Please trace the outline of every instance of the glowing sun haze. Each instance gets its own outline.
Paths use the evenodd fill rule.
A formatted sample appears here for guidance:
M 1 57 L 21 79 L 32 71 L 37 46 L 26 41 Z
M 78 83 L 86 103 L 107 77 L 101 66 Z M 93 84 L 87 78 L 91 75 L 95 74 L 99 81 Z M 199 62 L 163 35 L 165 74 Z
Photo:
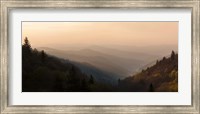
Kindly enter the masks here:
M 64 45 L 71 45 L 75 44 L 88 45 L 88 46 L 93 45 L 117 45 L 140 46 L 163 45 L 178 45 L 178 22 L 22 22 L 22 38 L 28 37 L 31 43 L 32 47 L 36 47 L 47 46 L 52 47 L 51 44 Z

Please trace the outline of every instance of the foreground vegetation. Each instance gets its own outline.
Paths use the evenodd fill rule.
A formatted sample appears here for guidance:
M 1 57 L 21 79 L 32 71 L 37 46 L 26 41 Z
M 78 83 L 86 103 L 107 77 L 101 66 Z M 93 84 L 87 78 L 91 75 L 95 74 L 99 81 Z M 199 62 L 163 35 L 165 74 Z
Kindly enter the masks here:
M 172 50 L 171 56 L 167 58 L 165 57 L 164 56 L 162 60 L 156 62 L 156 64 L 152 66 L 147 68 L 148 69 L 143 70 L 139 73 L 130 77 L 123 79 L 125 80 L 119 81 L 119 87 L 121 91 L 137 91 L 142 92 L 149 91 L 154 92 L 152 91 L 163 92 L 177 92 L 178 90 L 178 54 L 175 54 L 174 50 L 173 52 Z
M 114 91 L 114 89 L 112 85 L 99 83 L 100 82 L 96 82 L 92 75 L 87 75 L 81 72 L 79 68 L 69 62 L 66 62 L 66 60 L 61 59 L 51 56 L 47 55 L 44 51 L 39 51 L 36 49 L 32 49 L 30 44 L 27 38 L 26 37 L 23 45 L 22 48 L 22 91 L 25 92 L 71 92 L 102 91 Z
M 106 83 L 99 82 L 95 80 L 94 76 L 83 73 L 80 69 L 71 62 L 66 60 L 51 56 L 47 54 L 43 51 L 39 51 L 36 49 L 32 49 L 30 43 L 26 37 L 22 46 L 22 91 L 25 92 L 149 92 L 158 92 L 156 91 L 163 92 L 170 91 L 174 92 L 178 92 L 178 55 L 172 50 L 171 56 L 167 58 L 165 57 L 161 60 L 156 62 L 156 64 L 143 70 L 139 73 L 130 77 L 121 80 L 119 79 L 117 85 L 114 85 Z

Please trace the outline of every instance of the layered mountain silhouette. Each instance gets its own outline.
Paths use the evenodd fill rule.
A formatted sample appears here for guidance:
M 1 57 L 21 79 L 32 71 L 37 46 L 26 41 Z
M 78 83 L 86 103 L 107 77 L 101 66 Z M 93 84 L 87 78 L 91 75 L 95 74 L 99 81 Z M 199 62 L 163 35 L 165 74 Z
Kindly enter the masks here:
M 170 57 L 163 57 L 161 60 L 159 54 L 157 55 L 149 49 L 149 53 L 138 52 L 135 50 L 130 51 L 126 51 L 128 47 L 114 48 L 116 49 L 98 46 L 94 46 L 82 49 L 72 50 L 61 50 L 45 47 L 41 47 L 36 49 L 32 49 L 27 38 L 25 38 L 25 42 L 22 46 L 22 91 L 25 92 L 154 92 L 162 92 L 178 92 L 178 55 L 173 50 Z M 137 70 L 141 68 L 143 70 Z
M 119 46 L 115 48 L 111 48 L 99 46 L 91 46 L 87 47 L 81 48 L 75 50 L 65 49 L 61 50 L 45 47 L 40 47 L 37 49 L 41 50 L 45 50 L 45 52 L 51 55 L 53 55 L 61 58 L 68 59 L 71 61 L 75 61 L 76 62 L 85 64 L 89 64 L 102 71 L 104 71 L 112 73 L 115 77 L 119 78 L 123 78 L 133 74 L 134 73 L 147 64 L 153 61 L 155 62 L 156 59 L 162 58 L 162 53 L 168 54 L 170 51 L 169 47 L 168 49 L 163 48 L 163 51 L 160 52 L 159 48 L 154 49 L 156 47 L 152 48 L 144 48 L 140 49 L 137 47 L 130 47 L 124 46 L 126 47 L 120 46 L 122 47 Z M 141 52 L 137 50 L 148 50 L 149 53 Z M 157 51 L 155 52 L 151 52 L 156 50 L 157 49 Z
M 22 91 L 25 92 L 88 92 L 93 91 L 97 92 L 116 91 L 112 84 L 108 83 L 102 83 L 103 78 L 102 76 L 102 80 L 97 79 L 91 74 L 86 74 L 82 72 L 81 71 L 74 63 L 67 60 L 62 59 L 46 54 L 45 51 L 39 51 L 36 49 L 32 49 L 29 43 L 28 39 L 25 39 L 25 44 L 23 44 L 22 49 Z

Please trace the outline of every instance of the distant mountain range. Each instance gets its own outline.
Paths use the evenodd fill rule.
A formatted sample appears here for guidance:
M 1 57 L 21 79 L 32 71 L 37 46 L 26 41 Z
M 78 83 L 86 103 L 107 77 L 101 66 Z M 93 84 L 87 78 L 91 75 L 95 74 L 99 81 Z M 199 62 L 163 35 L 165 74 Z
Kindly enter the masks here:
M 171 47 L 160 48 L 150 47 L 139 47 L 120 46 L 111 48 L 108 47 L 94 46 L 72 50 L 61 50 L 45 47 L 38 48 L 36 49 L 32 49 L 27 37 L 26 37 L 22 46 L 22 91 L 25 92 L 178 92 L 178 54 L 175 52 L 170 50 Z M 164 55 L 169 55 L 168 51 L 172 52 L 170 56 L 161 56 Z
M 79 64 L 74 62 L 63 59 L 53 56 L 46 54 L 45 51 L 39 51 L 36 49 L 32 49 L 28 43 L 22 46 L 22 92 L 108 92 L 117 91 L 116 84 L 114 84 L 113 81 L 117 82 L 112 78 L 102 73 L 97 69 L 93 68 L 90 68 L 90 71 L 87 72 L 87 74 L 81 71 L 77 66 L 80 66 Z M 81 64 L 81 69 L 82 68 L 83 68 L 87 65 L 85 64 Z M 88 70 L 86 69 L 92 66 L 88 66 L 83 70 Z
M 112 77 L 119 78 L 123 78 L 131 75 L 135 73 L 136 72 L 140 71 L 140 68 L 142 68 L 153 61 L 157 61 L 156 60 L 161 58 L 162 57 L 160 53 L 160 48 L 153 48 L 155 52 L 152 52 L 151 48 L 147 48 L 141 47 L 141 49 L 137 47 L 138 50 L 134 49 L 131 47 L 124 46 L 126 47 L 111 48 L 98 46 L 90 46 L 82 49 L 70 50 L 61 50 L 45 47 L 40 47 L 37 49 L 41 50 L 45 50 L 46 53 L 62 58 L 67 59 L 74 62 L 79 63 L 79 66 L 85 66 L 85 64 L 92 66 L 97 69 L 104 72 L 110 76 Z M 165 55 L 169 53 L 171 49 L 166 49 L 164 47 L 162 53 L 166 53 Z M 158 50 L 156 54 L 156 49 Z

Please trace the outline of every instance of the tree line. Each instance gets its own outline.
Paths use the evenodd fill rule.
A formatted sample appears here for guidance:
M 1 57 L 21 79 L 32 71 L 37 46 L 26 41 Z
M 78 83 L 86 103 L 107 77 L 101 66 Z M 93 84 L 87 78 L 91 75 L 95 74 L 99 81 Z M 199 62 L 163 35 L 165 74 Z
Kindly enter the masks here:
M 36 49 L 32 49 L 31 44 L 26 36 L 22 45 L 22 91 L 25 92 L 159 92 L 174 91 L 174 92 L 178 91 L 178 54 L 172 51 L 170 57 L 165 57 L 161 60 L 156 61 L 155 65 L 148 67 L 137 74 L 123 79 L 119 79 L 117 85 L 108 84 L 96 81 L 93 75 L 88 75 L 84 73 L 76 66 L 69 61 L 49 55 L 43 50 L 40 51 Z
M 110 85 L 107 85 L 96 82 L 93 76 L 94 75 L 89 75 L 89 76 L 81 72 L 81 70 L 77 67 L 69 62 L 66 63 L 66 60 L 62 59 L 52 56 L 48 55 L 44 50 L 39 51 L 36 49 L 32 49 L 31 45 L 27 37 L 26 37 L 22 46 L 22 91 L 25 92 L 75 92 L 104 91 L 112 91 Z

